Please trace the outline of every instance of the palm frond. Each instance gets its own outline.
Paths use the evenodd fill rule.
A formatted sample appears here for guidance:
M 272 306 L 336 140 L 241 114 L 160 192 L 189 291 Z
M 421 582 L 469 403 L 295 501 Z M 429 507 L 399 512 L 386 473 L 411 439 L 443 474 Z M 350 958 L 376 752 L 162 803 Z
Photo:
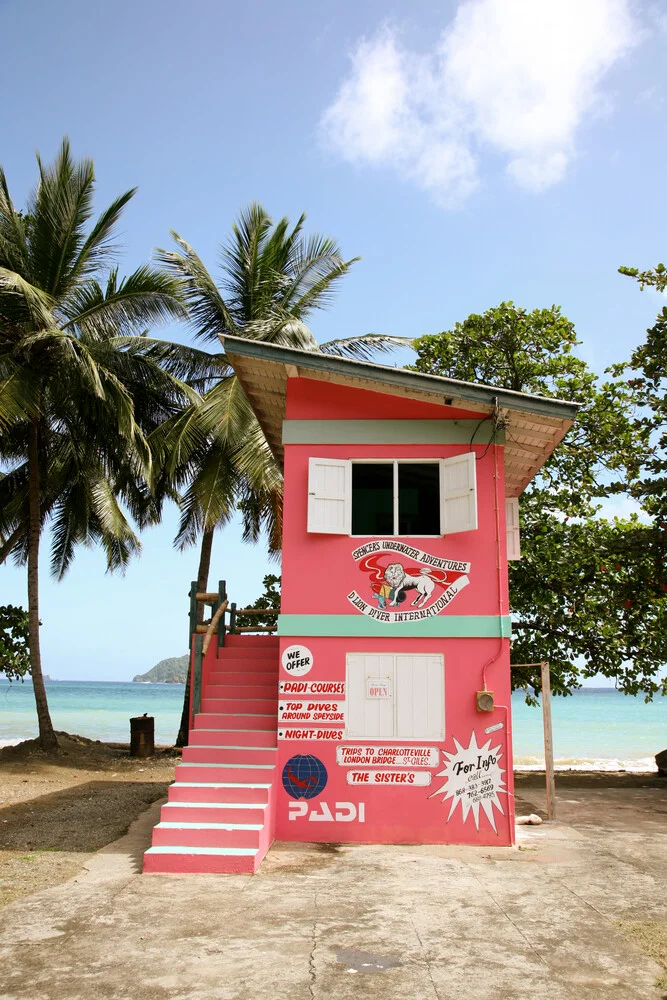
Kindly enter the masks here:
M 148 265 L 144 265 L 128 276 L 119 281 L 117 268 L 111 271 L 105 290 L 94 280 L 80 283 L 62 304 L 61 308 L 66 320 L 63 324 L 63 330 L 76 329 L 88 335 L 103 339 L 121 335 L 128 336 L 143 331 L 145 327 L 185 317 L 186 311 L 180 300 L 180 290 L 177 283 L 163 272 Z
M 156 259 L 176 282 L 188 310 L 190 322 L 196 337 L 209 341 L 216 340 L 219 334 L 224 332 L 237 333 L 236 323 L 232 314 L 205 266 L 192 247 L 175 232 L 170 232 L 180 251 L 157 249 Z
M 337 339 L 319 345 L 319 351 L 324 354 L 350 358 L 358 360 L 371 360 L 378 354 L 387 354 L 402 348 L 410 348 L 413 342 L 413 338 L 408 338 L 375 334 L 369 334 L 356 337 Z

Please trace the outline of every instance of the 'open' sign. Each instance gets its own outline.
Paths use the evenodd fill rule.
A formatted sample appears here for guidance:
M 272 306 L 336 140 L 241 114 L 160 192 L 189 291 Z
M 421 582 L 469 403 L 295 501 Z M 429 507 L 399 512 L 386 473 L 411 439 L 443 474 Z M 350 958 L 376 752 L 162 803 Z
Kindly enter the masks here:
M 368 699 L 384 699 L 392 697 L 392 686 L 390 678 L 375 678 L 369 677 L 367 680 L 367 688 L 366 695 Z

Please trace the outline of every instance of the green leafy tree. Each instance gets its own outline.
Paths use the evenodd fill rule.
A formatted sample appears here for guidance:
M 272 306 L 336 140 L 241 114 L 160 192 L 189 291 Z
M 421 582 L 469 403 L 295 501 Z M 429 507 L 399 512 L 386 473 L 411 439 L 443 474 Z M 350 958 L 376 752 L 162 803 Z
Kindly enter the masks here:
M 266 615 L 237 615 L 237 622 L 238 627 L 262 626 L 275 626 L 280 607 L 281 595 L 281 577 L 270 574 L 263 578 L 264 591 L 249 608 L 262 611 L 266 611 Z
M 23 216 L 13 205 L 4 173 L 0 167 L 0 460 L 6 470 L 0 480 L 0 530 L 5 558 L 10 552 L 27 565 L 30 660 L 42 748 L 57 749 L 42 674 L 39 634 L 39 553 L 41 533 L 48 522 L 52 536 L 52 570 L 59 578 L 66 571 L 78 543 L 103 545 L 109 569 L 122 568 L 140 545 L 128 515 L 145 521 L 158 514 L 151 492 L 153 472 L 147 434 L 189 400 L 196 402 L 196 393 L 179 380 L 178 374 L 192 374 L 188 351 L 137 335 L 159 322 L 185 316 L 174 279 L 147 265 L 121 279 L 114 264 L 114 230 L 134 191 L 125 192 L 91 223 L 95 179 L 92 160 L 75 161 L 65 139 L 52 166 L 38 161 L 38 182 Z
M 656 530 L 656 543 L 662 547 L 662 555 L 667 557 L 667 447 L 667 307 L 663 306 L 656 318 L 654 325 L 647 330 L 646 339 L 632 354 L 627 365 L 616 365 L 613 370 L 615 375 L 625 377 L 638 409 L 637 424 L 650 443 L 641 466 L 640 473 L 631 484 L 630 493 L 641 505 L 647 514 L 653 518 Z M 642 288 L 649 287 L 664 294 L 667 290 L 667 267 L 659 263 L 653 270 L 641 272 L 634 268 L 621 268 L 620 272 L 635 278 Z
M 0 670 L 10 681 L 23 680 L 24 676 L 30 672 L 30 660 L 28 644 L 29 640 L 29 625 L 28 614 L 24 608 L 11 605 L 0 606 Z
M 452 330 L 416 340 L 416 370 L 531 393 L 581 402 L 576 423 L 519 500 L 523 559 L 510 564 L 510 594 L 513 624 L 512 659 L 516 662 L 551 661 L 554 689 L 564 694 L 584 676 L 600 673 L 616 678 L 620 688 L 628 693 L 644 692 L 650 697 L 660 686 L 656 678 L 667 655 L 663 568 L 646 553 L 650 529 L 636 519 L 606 521 L 598 514 L 603 500 L 637 482 L 648 451 L 647 430 L 635 421 L 633 392 L 626 382 L 601 382 L 573 352 L 578 343 L 573 325 L 556 307 L 528 312 L 507 302 L 455 325 Z M 539 676 L 526 671 L 513 674 L 514 685 L 539 689 Z
M 217 284 L 194 249 L 177 233 L 171 232 L 177 249 L 158 251 L 157 259 L 169 275 L 179 281 L 195 336 L 201 341 L 219 346 L 219 335 L 230 334 L 287 346 L 364 359 L 409 342 L 405 339 L 372 335 L 336 340 L 319 346 L 306 322 L 314 312 L 329 305 L 338 284 L 358 258 L 345 260 L 338 245 L 329 236 L 304 234 L 305 214 L 292 227 L 286 217 L 275 223 L 260 204 L 251 204 L 233 225 L 230 239 L 220 247 L 221 282 Z M 271 553 L 280 550 L 282 522 L 282 477 L 241 386 L 222 353 L 211 358 L 216 367 L 206 384 L 203 406 L 187 406 L 181 415 L 160 428 L 153 444 L 163 456 L 167 479 L 181 491 L 182 516 L 176 543 L 181 548 L 201 539 L 197 585 L 200 592 L 207 589 L 214 531 L 228 522 L 237 508 L 242 511 L 244 540 L 255 541 L 266 528 Z M 183 716 L 177 742 L 181 746 L 187 738 L 189 692 L 186 688 Z

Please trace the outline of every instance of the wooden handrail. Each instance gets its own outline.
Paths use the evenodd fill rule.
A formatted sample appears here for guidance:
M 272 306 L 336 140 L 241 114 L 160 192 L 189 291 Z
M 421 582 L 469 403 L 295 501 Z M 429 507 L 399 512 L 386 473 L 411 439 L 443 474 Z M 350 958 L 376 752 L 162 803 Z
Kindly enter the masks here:
M 213 635 L 216 630 L 221 617 L 223 616 L 228 606 L 228 601 L 226 598 L 220 605 L 210 622 L 204 639 L 202 652 L 205 655 Z
M 247 627 L 237 627 L 229 634 L 234 634 L 248 632 L 261 632 L 259 631 L 273 632 L 277 630 L 277 626 L 251 626 Z
M 195 596 L 197 600 L 205 603 L 212 604 L 217 602 L 219 598 L 219 594 L 215 592 L 197 592 Z
M 280 612 L 276 609 L 262 609 L 248 608 L 246 609 L 238 608 L 236 613 L 239 615 L 245 614 L 246 615 L 278 615 Z

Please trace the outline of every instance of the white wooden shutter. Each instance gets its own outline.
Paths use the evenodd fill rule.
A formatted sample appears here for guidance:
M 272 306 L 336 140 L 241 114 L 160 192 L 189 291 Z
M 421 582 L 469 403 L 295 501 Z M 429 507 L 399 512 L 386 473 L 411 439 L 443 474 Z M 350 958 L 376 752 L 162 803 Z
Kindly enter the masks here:
M 474 453 L 470 451 L 450 458 L 441 460 L 440 465 L 441 534 L 445 535 L 478 529 L 476 478 L 476 461 Z
M 506 525 L 507 553 L 507 560 L 518 560 L 521 558 L 518 498 L 505 498 Z
M 307 531 L 316 533 L 351 534 L 351 464 L 349 460 L 309 458 Z
M 393 654 L 348 654 L 346 658 L 347 670 L 346 679 L 347 683 L 346 692 L 347 711 L 346 722 L 346 738 L 360 739 L 365 738 L 370 739 L 379 738 L 390 739 L 394 737 L 395 691 Z M 381 698 L 369 697 L 369 684 L 371 680 L 388 682 L 390 696 Z
M 395 734 L 398 739 L 443 740 L 445 736 L 444 669 L 444 657 L 438 654 L 423 654 L 411 655 L 397 654 L 395 658 L 396 666 L 396 725 Z

